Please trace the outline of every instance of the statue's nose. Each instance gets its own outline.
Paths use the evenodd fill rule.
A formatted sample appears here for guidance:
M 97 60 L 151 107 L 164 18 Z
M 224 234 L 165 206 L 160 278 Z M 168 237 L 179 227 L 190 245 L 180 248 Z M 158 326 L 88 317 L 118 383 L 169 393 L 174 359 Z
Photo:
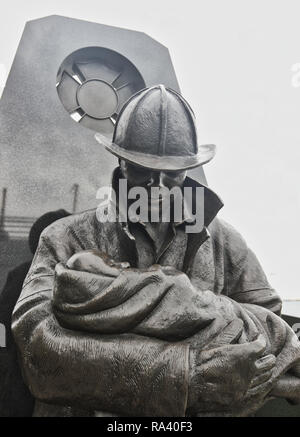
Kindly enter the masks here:
M 163 177 L 163 172 L 157 172 L 157 171 L 151 173 L 151 176 L 148 183 L 147 182 L 147 186 L 151 187 L 152 186 L 162 187 L 164 186 Z

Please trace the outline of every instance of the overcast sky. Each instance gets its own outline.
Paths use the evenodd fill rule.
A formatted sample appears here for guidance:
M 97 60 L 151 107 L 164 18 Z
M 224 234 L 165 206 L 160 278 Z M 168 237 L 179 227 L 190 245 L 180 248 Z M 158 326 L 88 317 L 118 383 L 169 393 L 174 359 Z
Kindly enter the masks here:
M 300 67 L 300 6 L 299 0 L 188 0 L 184 1 L 172 0 L 117 0 L 111 1 L 95 0 L 54 0 L 46 3 L 39 0 L 11 0 L 1 5 L 0 24 L 0 88 L 11 64 L 26 21 L 53 14 L 62 15 L 142 31 L 148 34 L 169 48 L 182 93 L 192 105 L 197 117 L 200 142 L 217 144 L 217 156 L 205 169 L 209 184 L 224 200 L 225 206 L 221 215 L 241 232 L 260 260 L 272 284 L 285 299 L 300 299 L 299 281 L 300 263 L 299 249 L 300 245 L 299 229 L 300 217 L 300 74 L 298 79 L 297 72 Z

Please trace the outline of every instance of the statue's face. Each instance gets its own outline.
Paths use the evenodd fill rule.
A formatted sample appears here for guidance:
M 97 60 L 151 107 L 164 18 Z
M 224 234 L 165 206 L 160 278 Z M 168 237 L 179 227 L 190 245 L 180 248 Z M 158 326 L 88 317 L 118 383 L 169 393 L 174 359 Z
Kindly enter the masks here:
M 141 186 L 149 190 L 153 187 L 165 187 L 171 189 L 176 186 L 178 187 L 182 187 L 187 173 L 186 171 L 157 171 L 137 166 L 121 159 L 120 166 L 123 176 L 127 179 L 129 187 Z
M 174 199 L 173 196 L 168 196 L 169 190 L 175 187 L 181 188 L 186 177 L 187 171 L 157 171 L 137 166 L 120 159 L 120 167 L 123 175 L 127 181 L 128 189 L 135 187 L 141 187 L 148 192 L 148 207 L 153 211 L 161 211 L 164 200 L 167 199 L 171 208 L 174 203 Z M 162 193 L 157 198 L 151 189 L 156 187 L 161 190 L 166 190 Z

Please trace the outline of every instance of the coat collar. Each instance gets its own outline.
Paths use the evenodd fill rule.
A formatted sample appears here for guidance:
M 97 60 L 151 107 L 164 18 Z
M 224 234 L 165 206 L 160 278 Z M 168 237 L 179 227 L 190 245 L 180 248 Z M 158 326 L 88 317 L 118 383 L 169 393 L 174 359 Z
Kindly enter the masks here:
M 206 186 L 187 176 L 185 180 L 182 188 L 189 187 L 194 188 L 198 187 L 202 187 L 204 190 L 204 226 L 208 227 L 219 211 L 223 206 L 223 203 L 219 196 L 212 190 Z M 118 200 L 119 188 L 119 181 L 122 177 L 121 171 L 118 166 L 113 172 L 111 185 L 114 190 L 116 194 Z M 191 211 L 186 210 L 186 214 L 184 218 L 183 222 L 188 221 L 192 215 Z M 182 222 L 178 223 L 174 224 L 179 226 Z M 117 212 L 119 212 L 118 209 L 119 205 L 115 205 L 117 206 Z M 112 202 L 112 199 L 109 200 Z

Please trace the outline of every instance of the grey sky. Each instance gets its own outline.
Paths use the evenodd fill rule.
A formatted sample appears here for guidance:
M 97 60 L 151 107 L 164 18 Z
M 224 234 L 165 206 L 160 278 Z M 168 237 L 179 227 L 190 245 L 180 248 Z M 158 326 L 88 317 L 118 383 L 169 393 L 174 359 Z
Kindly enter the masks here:
M 259 258 L 273 286 L 286 298 L 300 298 L 298 275 L 300 268 L 299 246 L 300 192 L 299 168 L 300 164 L 300 89 L 293 77 L 292 66 L 300 62 L 300 2 L 289 0 L 188 0 L 184 2 L 176 0 L 142 0 L 86 1 L 54 0 L 50 3 L 33 0 L 21 1 L 11 0 L 1 7 L 0 26 L 0 62 L 9 70 L 26 21 L 53 14 L 62 15 L 143 31 L 167 46 L 170 51 L 182 92 L 194 109 L 198 120 L 199 139 L 203 143 L 215 143 L 218 148 L 216 159 L 204 168 L 210 185 L 223 198 L 225 205 L 221 215 L 242 233 Z M 2 66 L 0 72 L 0 80 L 4 75 Z

